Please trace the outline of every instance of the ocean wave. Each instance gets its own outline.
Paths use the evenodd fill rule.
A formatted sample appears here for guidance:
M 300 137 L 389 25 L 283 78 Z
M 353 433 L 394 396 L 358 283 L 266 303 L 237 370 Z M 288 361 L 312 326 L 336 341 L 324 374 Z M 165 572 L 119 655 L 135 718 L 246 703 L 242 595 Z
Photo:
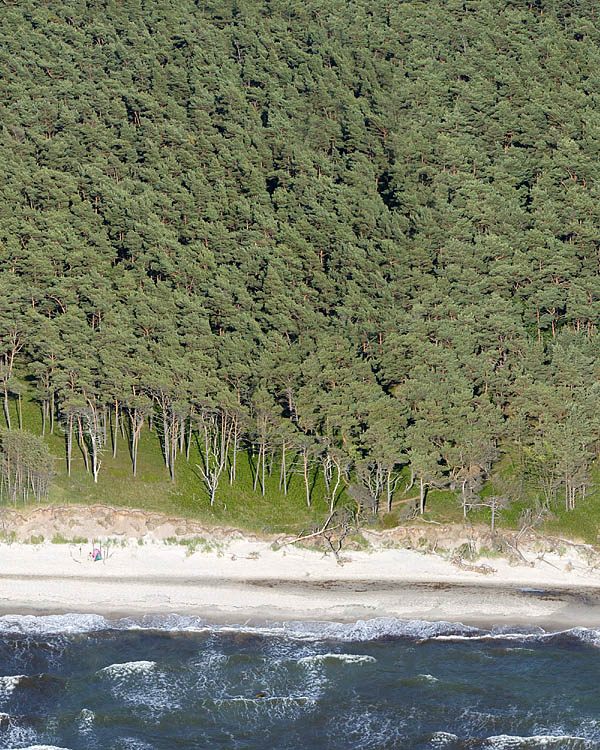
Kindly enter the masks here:
M 0 676 L 0 698 L 4 699 L 8 698 L 23 679 L 25 679 L 25 675 L 8 675 L 4 676 Z
M 357 750 L 395 750 L 399 748 L 410 747 L 405 729 L 408 722 L 407 717 L 402 717 L 398 715 L 386 716 L 377 711 L 370 708 L 366 708 L 361 711 L 350 711 L 337 715 L 332 721 L 329 729 L 330 741 L 343 736 L 346 746 Z
M 457 735 L 451 733 L 440 731 L 431 736 L 429 744 L 430 748 L 443 748 L 456 743 L 459 739 Z
M 534 642 L 573 640 L 596 647 L 600 647 L 600 630 L 594 628 L 574 627 L 567 630 L 546 632 L 540 628 L 532 632 L 528 629 L 521 630 L 517 628 L 511 631 L 501 630 L 481 631 L 477 633 L 466 634 L 458 633 L 441 633 L 430 638 L 430 640 L 449 641 L 459 642 L 464 641 L 501 641 Z
M 327 653 L 325 654 L 319 654 L 303 657 L 297 660 L 299 664 L 313 664 L 328 661 L 338 662 L 350 664 L 369 663 L 376 663 L 376 658 L 368 655 L 337 653 Z
M 88 708 L 84 708 L 80 711 L 77 722 L 79 731 L 84 734 L 90 734 L 93 729 L 95 718 L 95 712 Z
M 524 736 L 498 735 L 486 738 L 481 746 L 484 750 L 506 750 L 521 749 L 536 750 L 539 748 L 561 748 L 561 750 L 584 750 L 598 747 L 598 742 L 581 737 L 566 735 L 544 735 Z
M 135 674 L 147 674 L 155 670 L 156 666 L 156 662 L 152 661 L 140 660 L 139 661 L 135 661 L 120 663 L 115 663 L 98 670 L 98 674 L 104 674 L 119 677 L 124 677 Z
M 429 748 L 463 747 L 476 748 L 480 750 L 546 750 L 546 748 L 559 748 L 563 750 L 597 750 L 599 744 L 595 741 L 572 735 L 547 735 L 549 734 L 527 736 L 511 735 L 502 734 L 480 739 L 462 739 L 454 733 L 439 731 L 430 736 L 427 744 Z
M 222 706 L 234 703 L 240 703 L 254 705 L 262 705 L 266 703 L 287 705 L 304 704 L 315 705 L 316 699 L 310 696 L 299 695 L 279 696 L 271 696 L 263 695 L 261 696 L 251 697 L 237 696 L 213 699 L 206 702 L 218 706 Z
M 376 618 L 348 623 L 321 621 L 300 621 L 270 622 L 256 627 L 247 624 L 225 625 L 215 625 L 200 617 L 188 615 L 149 615 L 111 620 L 99 615 L 74 613 L 61 615 L 0 615 L 0 633 L 35 635 L 73 635 L 114 630 L 157 630 L 173 632 L 208 632 L 213 634 L 244 633 L 261 637 L 281 637 L 303 641 L 327 640 L 350 641 L 367 641 L 398 637 L 426 639 L 446 634 L 471 636 L 486 632 L 474 627 L 443 621 L 433 622 L 417 620 L 402 620 L 394 618 Z
M 488 629 L 471 626 L 459 622 L 411 620 L 393 618 L 376 618 L 348 623 L 321 621 L 300 621 L 268 622 L 262 625 L 239 624 L 235 625 L 221 625 L 210 623 L 204 618 L 191 615 L 150 615 L 112 620 L 95 614 L 66 614 L 62 615 L 0 615 L 0 633 L 39 636 L 91 634 L 104 631 L 149 630 L 173 632 L 205 632 L 211 635 L 245 634 L 263 638 L 276 638 L 304 642 L 332 641 L 345 642 L 364 642 L 400 638 L 422 641 L 432 640 L 449 641 L 508 641 L 533 642 L 551 639 L 571 639 L 600 648 L 600 629 L 576 627 L 560 631 L 545 631 L 539 627 L 501 627 Z
M 102 616 L 91 614 L 74 614 L 59 615 L 8 615 L 0 616 L 0 633 L 13 633 L 31 635 L 76 634 L 104 630 L 112 627 L 109 621 Z

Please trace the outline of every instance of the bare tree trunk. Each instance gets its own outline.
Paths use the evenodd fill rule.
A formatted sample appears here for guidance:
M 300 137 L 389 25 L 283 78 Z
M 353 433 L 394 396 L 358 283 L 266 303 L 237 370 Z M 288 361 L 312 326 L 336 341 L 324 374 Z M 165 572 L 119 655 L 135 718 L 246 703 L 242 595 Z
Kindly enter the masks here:
M 118 431 L 119 423 L 119 401 L 115 398 L 114 410 L 115 420 L 113 431 L 113 459 L 116 458 L 117 450 Z
M 342 477 L 341 464 L 335 462 L 337 475 L 335 484 L 331 492 L 330 499 L 330 513 L 333 513 L 337 496 L 337 491 L 341 482 Z
M 133 431 L 132 436 L 132 465 L 133 475 L 135 478 L 137 471 L 137 453 L 138 447 L 139 433 L 136 426 L 134 433 Z
M 106 404 L 102 404 L 102 445 L 106 445 L 107 439 L 107 433 L 108 417 Z
M 3 402 L 5 417 L 8 429 L 11 430 L 11 423 L 9 407 L 8 398 L 8 389 L 5 387 L 4 389 Z
M 71 475 L 71 467 L 72 445 L 73 416 L 72 414 L 69 414 L 67 418 L 67 473 L 70 478 Z
M 254 476 L 253 489 L 256 493 L 260 469 L 261 458 L 262 454 L 263 446 L 261 443 L 259 446 L 259 450 L 257 458 L 257 462 Z
M 175 480 L 175 465 L 178 442 L 178 420 L 175 414 L 172 411 L 171 415 L 170 426 L 170 451 L 169 468 L 171 480 L 173 483 Z
M 169 465 L 170 447 L 169 432 L 167 411 L 165 405 L 161 404 L 162 417 L 163 427 L 163 455 L 166 467 L 169 471 L 170 467 Z
M 303 459 L 303 472 L 305 485 L 306 499 L 306 503 L 309 508 L 311 506 L 310 493 L 309 481 L 308 462 L 308 450 L 305 446 L 302 451 Z
M 91 417 L 89 427 L 88 426 L 92 451 L 92 472 L 94 480 L 94 484 L 98 482 L 98 476 L 101 464 L 101 461 L 99 457 L 100 453 L 100 437 L 101 433 L 94 417 Z
M 131 430 L 131 455 L 133 475 L 135 477 L 137 473 L 137 458 L 140 433 L 145 421 L 144 413 L 140 414 L 136 407 L 135 409 L 129 411 Z
M 190 447 L 192 439 L 192 423 L 193 419 L 191 414 L 188 420 L 188 433 L 186 449 L 186 460 L 189 461 L 190 451 Z
M 204 418 L 202 424 L 204 435 L 204 450 L 201 457 L 203 463 L 195 465 L 199 470 L 208 493 L 211 507 L 214 505 L 220 477 L 226 465 L 228 449 L 228 439 L 225 435 L 226 423 L 222 414 L 220 430 L 214 415 L 208 421 Z
M 286 464 L 286 444 L 285 439 L 282 443 L 282 453 L 280 473 L 279 484 L 279 490 L 283 485 L 284 496 L 288 495 L 287 494 L 287 487 Z
M 233 427 L 233 451 L 231 467 L 230 474 L 230 485 L 232 485 L 236 478 L 237 455 L 238 449 L 239 425 L 237 417 L 233 417 L 234 422 Z
M 86 472 L 90 472 L 89 461 L 89 455 L 87 447 L 85 443 L 83 432 L 83 428 L 82 423 L 81 416 L 77 416 L 78 424 L 78 443 L 83 455 Z

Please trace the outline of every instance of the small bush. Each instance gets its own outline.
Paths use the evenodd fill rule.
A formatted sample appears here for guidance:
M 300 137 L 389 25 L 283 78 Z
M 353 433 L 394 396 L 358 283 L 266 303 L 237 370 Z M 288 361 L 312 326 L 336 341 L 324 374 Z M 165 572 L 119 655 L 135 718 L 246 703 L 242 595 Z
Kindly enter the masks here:
M 51 540 L 51 543 L 56 544 L 87 544 L 89 540 L 85 537 L 79 536 L 75 536 L 69 539 L 60 533 L 56 533 Z
M 358 550 L 365 550 L 370 548 L 371 546 L 370 542 L 359 532 L 357 532 L 348 536 L 348 545 L 351 549 Z
M 165 544 L 183 546 L 187 547 L 187 557 L 193 554 L 197 551 L 206 552 L 216 552 L 219 556 L 223 554 L 223 550 L 225 546 L 223 542 L 208 539 L 198 536 L 192 537 L 169 537 L 165 539 Z
M 494 548 L 490 548 L 484 545 L 479 550 L 477 554 L 478 557 L 484 557 L 488 558 L 497 557 L 501 556 L 502 553 L 500 549 Z
M 394 512 L 384 514 L 381 519 L 381 527 L 384 529 L 393 529 L 399 525 L 399 518 L 398 513 L 394 511 Z
M 473 560 L 477 556 L 471 544 L 467 543 L 464 543 L 455 550 L 455 555 L 467 560 Z

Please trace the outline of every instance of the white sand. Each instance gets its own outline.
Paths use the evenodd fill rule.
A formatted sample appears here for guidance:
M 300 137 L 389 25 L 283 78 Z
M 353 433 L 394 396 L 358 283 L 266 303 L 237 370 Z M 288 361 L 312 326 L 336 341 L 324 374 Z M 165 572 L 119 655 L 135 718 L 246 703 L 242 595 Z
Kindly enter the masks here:
M 0 610 L 9 613 L 81 612 L 117 616 L 129 614 L 162 613 L 198 614 L 213 620 L 231 622 L 300 619 L 348 621 L 383 616 L 411 619 L 444 620 L 491 624 L 510 623 L 573 626 L 600 626 L 600 573 L 574 552 L 547 554 L 528 565 L 511 566 L 505 559 L 480 560 L 495 569 L 490 575 L 463 570 L 439 556 L 406 549 L 382 549 L 344 553 L 348 561 L 341 567 L 332 556 L 288 545 L 274 551 L 269 542 L 231 538 L 220 551 L 197 551 L 189 556 L 187 547 L 148 540 L 142 547 L 133 539 L 109 548 L 108 558 L 98 563 L 86 559 L 92 545 L 0 543 Z

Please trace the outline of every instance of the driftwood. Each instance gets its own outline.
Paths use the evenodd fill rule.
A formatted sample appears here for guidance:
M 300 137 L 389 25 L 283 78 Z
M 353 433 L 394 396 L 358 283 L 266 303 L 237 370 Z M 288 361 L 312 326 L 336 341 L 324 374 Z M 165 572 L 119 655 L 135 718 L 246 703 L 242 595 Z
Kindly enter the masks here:
M 330 514 L 325 523 L 321 529 L 313 533 L 306 535 L 300 536 L 294 539 L 282 542 L 281 541 L 281 546 L 289 544 L 293 544 L 301 541 L 319 536 L 325 532 L 334 515 L 335 511 Z M 337 526 L 332 528 L 331 530 L 338 528 L 341 524 Z
M 467 571 L 479 573 L 484 575 L 488 575 L 496 572 L 497 570 L 486 564 L 482 564 L 478 565 L 465 562 L 461 556 L 456 556 L 451 559 L 451 563 L 462 569 Z
M 581 549 L 589 553 L 596 553 L 597 551 L 593 546 L 585 543 L 577 542 L 560 537 L 549 537 L 542 534 L 532 529 L 531 528 L 531 532 L 536 536 L 542 539 L 547 542 L 560 542 L 577 549 Z
M 507 538 L 503 538 L 503 542 L 527 565 L 532 565 L 524 556 L 518 548 L 516 544 L 514 545 L 509 542 Z
M 560 568 L 552 563 L 545 559 L 543 554 L 539 555 L 536 559 L 549 565 L 557 570 L 560 570 Z
M 329 526 L 337 513 L 334 509 L 330 514 L 321 528 L 310 534 L 303 535 L 281 543 L 282 546 L 286 544 L 294 544 L 302 541 L 319 537 L 325 542 L 334 556 L 338 565 L 342 565 L 343 561 L 339 554 L 341 550 L 344 540 L 351 532 L 355 525 L 348 516 L 343 516 L 340 522 L 332 526 Z

